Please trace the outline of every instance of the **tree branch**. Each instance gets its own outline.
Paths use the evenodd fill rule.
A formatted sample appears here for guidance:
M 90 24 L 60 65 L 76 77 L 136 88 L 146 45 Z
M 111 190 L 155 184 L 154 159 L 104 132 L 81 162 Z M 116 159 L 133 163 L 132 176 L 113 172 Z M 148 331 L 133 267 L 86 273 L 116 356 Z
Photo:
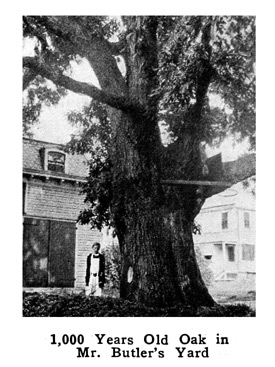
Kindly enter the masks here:
M 106 104 L 111 107 L 125 111 L 131 111 L 134 107 L 129 100 L 123 96 L 118 96 L 107 93 L 96 87 L 90 84 L 84 82 L 80 82 L 73 79 L 65 75 L 59 71 L 53 71 L 50 67 L 45 64 L 37 57 L 25 57 L 23 60 L 23 67 L 29 68 L 29 72 L 33 75 L 40 75 L 50 80 L 57 85 L 61 86 L 73 92 L 83 94 L 88 96 L 98 101 Z M 27 85 L 28 78 L 23 86 Z
M 202 33 L 201 42 L 203 46 L 203 55 L 200 56 L 199 65 L 197 73 L 196 101 L 192 109 L 195 113 L 197 122 L 201 120 L 202 111 L 209 85 L 214 74 L 214 70 L 211 64 L 211 60 L 212 48 L 210 44 L 211 38 L 211 23 L 210 20 L 207 24 L 202 27 Z
M 124 38 L 117 42 L 107 42 L 108 45 L 111 53 L 115 56 L 122 55 L 126 45 L 126 39 Z
M 208 89 L 212 79 L 214 75 L 214 69 L 211 64 L 211 60 L 212 48 L 210 41 L 211 41 L 211 29 L 212 25 L 211 20 L 207 20 L 206 24 L 202 24 L 202 20 L 200 16 L 197 21 L 196 28 L 196 34 L 199 34 L 201 31 L 201 42 L 200 47 L 197 51 L 196 72 L 195 103 L 190 106 L 189 107 L 185 115 L 185 125 L 182 126 L 182 130 L 180 134 L 179 139 L 184 138 L 186 125 L 188 125 L 194 135 L 198 135 L 198 132 L 202 137 L 203 129 L 203 109 L 207 95 Z
M 45 52 L 48 48 L 49 46 L 46 38 L 42 31 L 42 30 L 37 27 L 35 27 L 28 21 L 28 17 L 24 16 L 23 17 L 23 22 L 28 33 L 36 37 L 39 42 L 40 42 L 42 52 Z
M 29 69 L 27 69 L 23 74 L 23 90 L 25 90 L 36 76 L 36 74 L 33 70 Z

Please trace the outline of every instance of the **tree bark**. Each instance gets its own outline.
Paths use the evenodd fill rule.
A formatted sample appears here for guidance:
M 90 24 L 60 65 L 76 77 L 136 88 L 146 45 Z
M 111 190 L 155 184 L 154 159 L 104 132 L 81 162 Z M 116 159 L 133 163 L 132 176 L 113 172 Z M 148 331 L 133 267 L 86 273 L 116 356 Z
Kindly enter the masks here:
M 153 144 L 152 133 L 148 134 L 145 130 L 150 130 L 152 122 L 144 117 L 138 121 L 136 116 L 112 110 L 112 121 L 116 128 L 113 140 L 112 162 L 116 162 L 113 166 L 113 197 L 111 209 L 120 245 L 122 263 L 121 286 L 121 297 L 127 299 L 146 303 L 148 305 L 162 307 L 171 306 L 179 303 L 195 307 L 202 306 L 211 306 L 215 304 L 204 284 L 196 261 L 192 236 L 192 228 L 196 204 L 196 187 L 180 188 L 169 188 L 161 186 L 161 164 L 158 144 Z M 144 138 L 141 143 L 139 133 Z
M 128 299 L 146 303 L 147 305 L 160 307 L 173 306 L 179 304 L 195 307 L 204 306 L 213 306 L 215 303 L 204 284 L 196 261 L 192 236 L 192 223 L 185 219 L 183 212 L 167 213 L 167 209 L 162 208 L 150 210 L 149 206 L 140 209 L 141 203 L 137 203 L 135 210 L 128 210 L 128 216 L 126 221 L 127 229 L 121 236 L 119 234 L 121 248 L 122 260 L 121 293 L 121 297 Z

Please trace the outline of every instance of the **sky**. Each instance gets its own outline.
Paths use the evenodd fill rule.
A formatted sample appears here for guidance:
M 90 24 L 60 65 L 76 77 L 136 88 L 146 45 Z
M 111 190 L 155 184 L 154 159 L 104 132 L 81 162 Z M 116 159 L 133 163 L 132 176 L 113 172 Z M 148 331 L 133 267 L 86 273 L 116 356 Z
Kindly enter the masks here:
M 76 134 L 78 130 L 69 123 L 66 116 L 69 111 L 76 110 L 82 106 L 89 101 L 89 97 L 82 96 L 71 92 L 69 92 L 67 96 L 61 100 L 57 106 L 45 107 L 42 110 L 39 123 L 33 127 L 32 131 L 34 139 L 41 140 L 49 142 L 66 144 L 70 140 L 71 134 Z

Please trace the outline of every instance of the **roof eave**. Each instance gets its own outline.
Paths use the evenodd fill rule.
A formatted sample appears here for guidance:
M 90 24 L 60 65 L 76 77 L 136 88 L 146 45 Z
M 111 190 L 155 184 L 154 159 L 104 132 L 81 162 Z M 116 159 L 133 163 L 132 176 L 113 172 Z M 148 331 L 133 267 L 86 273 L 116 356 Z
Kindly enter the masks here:
M 82 176 L 78 176 L 65 174 L 56 174 L 52 172 L 47 171 L 43 171 L 32 169 L 23 169 L 23 175 L 33 176 L 38 177 L 42 177 L 48 179 L 56 179 L 66 181 L 83 182 L 83 183 L 87 181 L 87 179 L 86 178 Z

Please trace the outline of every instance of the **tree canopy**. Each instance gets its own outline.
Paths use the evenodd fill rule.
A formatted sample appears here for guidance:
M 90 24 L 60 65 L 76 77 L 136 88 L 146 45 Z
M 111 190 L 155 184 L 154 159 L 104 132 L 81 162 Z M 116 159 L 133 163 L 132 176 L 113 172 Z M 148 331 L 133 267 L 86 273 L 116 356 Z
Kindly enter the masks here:
M 33 100 L 33 91 L 35 90 L 39 101 L 58 102 L 58 96 L 66 89 L 85 94 L 100 102 L 122 109 L 134 108 L 135 102 L 133 96 L 127 96 L 124 89 L 127 84 L 127 70 L 130 65 L 127 59 L 127 49 L 130 45 L 129 39 L 135 37 L 134 52 L 137 56 L 145 41 L 144 36 L 153 24 L 157 29 L 157 59 L 155 63 L 157 84 L 152 89 L 151 96 L 158 99 L 159 119 L 167 122 L 172 133 L 177 137 L 180 133 L 180 127 L 188 116 L 192 107 L 197 110 L 200 104 L 204 114 L 204 127 L 200 129 L 201 140 L 211 143 L 215 137 L 223 135 L 224 130 L 240 133 L 242 138 L 248 136 L 253 146 L 255 142 L 255 21 L 254 17 L 213 16 L 173 17 L 124 17 L 120 18 L 102 17 L 42 17 L 24 17 L 23 21 L 24 37 L 36 39 L 36 57 L 24 57 L 24 87 L 29 86 L 29 105 Z M 72 60 L 78 61 L 87 57 L 97 76 L 104 71 L 105 77 L 101 74 L 101 90 L 89 84 L 77 82 L 66 76 L 64 72 L 69 68 Z M 210 107 L 207 99 L 210 93 L 220 95 L 221 106 Z M 119 80 L 121 91 L 103 87 L 104 82 L 111 85 L 111 79 Z M 118 55 L 122 56 L 126 65 L 126 74 L 123 78 L 117 65 L 122 60 Z M 54 92 L 45 86 L 45 77 L 54 82 L 58 88 Z M 26 113 L 25 122 L 30 121 L 30 115 Z M 94 53 L 94 60 L 90 59 Z
M 24 86 L 27 90 L 23 113 L 25 134 L 33 122 L 38 121 L 42 103 L 57 103 L 67 90 L 91 96 L 91 103 L 81 111 L 72 112 L 69 116 L 69 121 L 82 126 L 82 136 L 72 138 L 70 149 L 81 153 L 89 151 L 93 154 L 94 162 L 99 163 L 104 158 L 106 165 L 111 139 L 111 127 L 107 112 L 109 106 L 125 111 L 132 111 L 141 116 L 156 113 L 159 127 L 167 131 L 169 144 L 162 161 L 167 163 L 163 174 L 163 178 L 181 178 L 184 168 L 181 162 L 177 162 L 177 151 L 188 134 L 188 130 L 192 130 L 192 139 L 203 148 L 205 144 L 214 144 L 231 134 L 237 134 L 240 140 L 246 137 L 250 139 L 251 149 L 255 148 L 255 17 L 235 16 L 190 16 L 120 17 L 74 16 L 64 17 L 26 16 L 23 20 L 23 33 L 25 37 L 35 40 L 35 57 L 24 57 Z M 100 88 L 95 87 L 90 81 L 78 82 L 68 75 L 71 61 L 80 62 L 83 58 L 87 59 L 99 80 Z M 145 74 L 149 81 L 138 91 L 151 101 L 146 106 L 131 87 L 137 79 L 144 80 Z M 150 41 L 156 50 L 148 55 L 148 60 L 140 60 L 138 56 L 142 53 L 143 48 L 150 47 Z M 140 75 L 132 75 L 133 64 L 139 62 Z M 214 96 L 219 103 L 209 103 Z M 56 88 L 49 85 L 46 80 L 52 81 Z M 153 29 L 156 40 L 150 38 Z

